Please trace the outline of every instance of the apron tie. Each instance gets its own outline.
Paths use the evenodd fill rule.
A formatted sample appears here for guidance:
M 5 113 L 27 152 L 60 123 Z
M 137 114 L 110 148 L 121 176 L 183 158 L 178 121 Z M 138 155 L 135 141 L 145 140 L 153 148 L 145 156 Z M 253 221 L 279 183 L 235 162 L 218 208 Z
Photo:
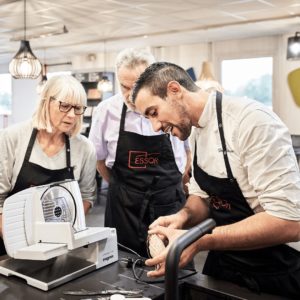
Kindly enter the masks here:
M 139 239 L 141 243 L 145 242 L 145 238 L 144 234 L 145 230 L 148 230 L 148 228 L 144 228 L 142 227 L 146 227 L 143 221 L 144 219 L 147 208 L 149 207 L 149 215 L 150 223 L 154 218 L 154 212 L 153 205 L 149 204 L 152 202 L 150 201 L 153 194 L 153 191 L 155 187 L 159 180 L 160 176 L 154 176 L 152 182 L 149 187 L 145 194 L 144 199 L 141 204 L 141 207 L 139 215 Z

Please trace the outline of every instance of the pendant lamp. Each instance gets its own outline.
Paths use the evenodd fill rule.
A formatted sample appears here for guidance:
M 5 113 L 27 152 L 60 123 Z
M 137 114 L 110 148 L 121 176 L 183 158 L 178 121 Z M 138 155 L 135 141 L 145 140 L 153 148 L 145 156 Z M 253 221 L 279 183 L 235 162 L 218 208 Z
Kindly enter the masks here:
M 30 47 L 29 41 L 26 40 L 26 0 L 24 0 L 24 40 L 21 40 L 20 48 L 16 55 L 13 58 L 9 65 L 9 71 L 13 78 L 18 79 L 36 79 L 40 75 L 42 67 L 40 62 L 37 58 L 33 53 Z
M 103 75 L 101 79 L 98 83 L 97 85 L 97 89 L 102 92 L 112 92 L 113 88 L 113 84 L 112 83 L 109 79 L 108 76 L 104 75 L 105 74 L 106 66 L 106 44 L 104 41 L 104 47 L 103 51 L 104 55 L 104 70 Z
M 287 59 L 290 60 L 300 60 L 300 32 L 296 32 L 295 35 L 296 36 L 290 37 L 288 38 L 287 55 Z
M 97 86 L 98 90 L 102 91 L 103 92 L 111 92 L 113 87 L 112 84 L 112 83 L 108 78 L 108 77 L 104 75 L 100 81 L 99 81 Z
M 38 84 L 36 88 L 37 93 L 40 94 L 43 90 L 46 84 L 48 79 L 47 78 L 47 68 L 46 64 L 43 64 L 42 67 L 42 76 L 41 80 Z

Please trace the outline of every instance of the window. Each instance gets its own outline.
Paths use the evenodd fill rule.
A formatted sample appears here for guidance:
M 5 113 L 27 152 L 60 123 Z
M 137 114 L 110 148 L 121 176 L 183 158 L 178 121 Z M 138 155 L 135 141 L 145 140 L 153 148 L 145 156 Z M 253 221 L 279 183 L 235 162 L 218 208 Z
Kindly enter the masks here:
M 12 82 L 11 75 L 9 74 L 0 74 L 0 115 L 9 115 L 11 114 L 12 106 Z
M 272 108 L 272 89 L 273 57 L 262 57 L 258 58 L 241 59 L 227 60 L 222 60 L 222 85 L 225 91 L 225 94 L 235 96 L 246 96 L 261 102 L 266 105 Z

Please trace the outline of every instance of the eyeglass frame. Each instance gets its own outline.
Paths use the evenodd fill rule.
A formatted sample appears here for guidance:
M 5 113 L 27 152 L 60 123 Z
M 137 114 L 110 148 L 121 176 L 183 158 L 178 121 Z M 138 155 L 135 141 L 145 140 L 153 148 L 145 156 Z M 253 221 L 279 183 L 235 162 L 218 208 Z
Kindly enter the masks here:
M 74 109 L 74 114 L 77 115 L 83 115 L 87 107 L 88 106 L 85 106 L 73 105 L 67 102 L 61 101 L 56 99 L 56 98 L 52 96 L 51 95 L 50 100 L 54 100 L 59 102 L 59 111 L 64 113 L 68 113 L 73 107 Z M 69 105 L 69 109 L 67 110 L 66 111 L 61 109 L 62 104 L 64 104 Z M 83 112 L 81 113 L 76 113 L 76 108 L 78 108 L 79 107 L 83 109 Z

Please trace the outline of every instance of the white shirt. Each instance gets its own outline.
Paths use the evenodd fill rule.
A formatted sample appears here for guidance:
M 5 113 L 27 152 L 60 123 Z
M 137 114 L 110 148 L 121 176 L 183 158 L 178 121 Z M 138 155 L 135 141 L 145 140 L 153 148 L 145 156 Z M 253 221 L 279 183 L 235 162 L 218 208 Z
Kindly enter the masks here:
M 217 81 L 213 80 L 199 80 L 194 83 L 203 90 L 209 92 L 217 90 L 219 91 L 223 91 L 223 89 L 219 83 Z
M 243 98 L 231 98 L 223 95 L 222 108 L 223 125 L 229 161 L 233 173 L 245 198 L 255 213 L 265 211 L 274 216 L 289 220 L 300 221 L 300 178 L 299 169 L 293 149 L 290 135 L 287 128 L 276 115 L 258 102 Z M 227 177 L 217 122 L 215 92 L 211 94 L 198 123 L 200 127 L 194 129 L 190 139 L 192 154 L 194 158 L 195 140 L 197 143 L 197 165 L 210 175 L 221 178 Z M 209 197 L 198 185 L 194 178 L 190 178 L 189 193 L 205 198 Z
M 4 130 L 0 131 L 0 147 L 1 151 L 0 168 L 0 207 L 7 196 L 7 195 L 13 188 L 21 168 L 31 135 L 33 127 L 31 120 L 8 127 Z M 85 136 L 78 135 L 70 138 L 70 144 L 71 164 L 74 168 L 74 177 L 78 182 L 83 200 L 93 201 L 96 194 L 96 184 L 95 180 L 96 168 L 96 159 L 95 150 L 91 142 Z M 44 153 L 36 138 L 29 161 L 51 170 L 65 168 L 66 166 L 66 150 L 65 146 L 56 154 L 50 157 Z
M 119 132 L 122 109 L 124 101 L 122 94 L 118 94 L 100 103 L 97 107 L 92 119 L 92 124 L 89 136 L 89 139 L 95 144 L 97 160 L 105 160 L 106 167 L 110 168 L 114 165 L 116 154 L 117 144 L 119 136 Z M 150 121 L 141 115 L 133 111 L 129 108 L 127 108 L 124 131 L 134 132 L 141 135 L 148 136 L 164 134 L 162 131 L 158 132 L 154 132 Z M 186 149 L 189 149 L 188 141 L 184 142 L 175 137 L 170 136 L 170 138 L 176 163 L 180 172 L 183 173 L 186 165 Z

